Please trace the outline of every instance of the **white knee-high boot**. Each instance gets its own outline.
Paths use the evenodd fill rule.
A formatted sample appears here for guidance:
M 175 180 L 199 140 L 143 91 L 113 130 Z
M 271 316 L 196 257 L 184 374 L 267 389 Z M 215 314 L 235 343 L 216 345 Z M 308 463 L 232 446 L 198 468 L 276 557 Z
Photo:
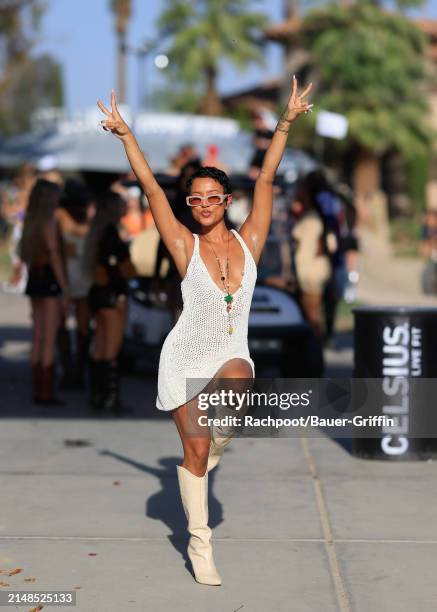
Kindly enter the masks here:
M 215 566 L 210 539 L 212 533 L 208 523 L 208 471 L 201 477 L 195 475 L 184 467 L 177 465 L 177 473 L 183 507 L 188 521 L 188 530 L 190 537 L 188 548 L 188 555 L 190 559 L 196 581 L 203 584 L 212 585 L 221 585 L 221 579 Z

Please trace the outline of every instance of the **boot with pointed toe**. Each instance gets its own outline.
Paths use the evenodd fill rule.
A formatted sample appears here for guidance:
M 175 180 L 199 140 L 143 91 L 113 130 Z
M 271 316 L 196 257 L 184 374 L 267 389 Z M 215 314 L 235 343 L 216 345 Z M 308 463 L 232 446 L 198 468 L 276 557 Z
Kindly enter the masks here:
M 177 473 L 183 507 L 188 521 L 188 530 L 190 538 L 187 552 L 191 562 L 196 581 L 202 584 L 218 586 L 222 583 L 214 562 L 211 541 L 211 530 L 208 524 L 208 471 L 201 477 L 195 475 L 184 467 L 177 465 Z

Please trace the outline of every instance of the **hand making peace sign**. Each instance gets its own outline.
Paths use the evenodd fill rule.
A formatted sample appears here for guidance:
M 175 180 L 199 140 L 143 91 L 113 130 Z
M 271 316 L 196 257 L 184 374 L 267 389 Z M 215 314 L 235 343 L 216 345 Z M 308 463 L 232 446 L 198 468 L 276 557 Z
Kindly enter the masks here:
M 288 102 L 286 111 L 281 119 L 288 121 L 294 121 L 297 117 L 303 113 L 312 112 L 313 104 L 309 104 L 304 99 L 312 89 L 312 83 L 309 84 L 301 94 L 297 94 L 297 88 L 298 86 L 296 77 L 293 75 L 291 95 Z
M 101 100 L 98 100 L 97 104 L 102 112 L 106 115 L 106 119 L 101 121 L 102 126 L 105 131 L 109 131 L 117 137 L 122 140 L 130 133 L 130 129 L 122 117 L 118 109 L 116 101 L 116 96 L 114 90 L 112 90 L 111 97 L 111 112 L 107 109 Z

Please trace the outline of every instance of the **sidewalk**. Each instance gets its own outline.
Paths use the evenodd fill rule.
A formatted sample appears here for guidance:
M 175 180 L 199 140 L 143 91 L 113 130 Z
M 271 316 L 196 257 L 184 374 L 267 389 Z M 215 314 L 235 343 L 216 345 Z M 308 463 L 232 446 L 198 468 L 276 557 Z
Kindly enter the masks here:
M 360 280 L 358 287 L 358 300 L 362 303 L 384 305 L 401 305 L 437 307 L 437 297 L 423 294 L 421 285 L 422 273 L 426 262 L 418 257 L 393 256 L 392 246 L 380 242 L 368 232 L 362 232 L 361 242 L 363 247 L 359 257 Z
M 42 417 L 27 403 L 28 373 L 22 362 L 27 348 L 26 303 L 18 298 L 0 296 L 2 319 L 0 331 L 0 403 L 2 414 L 16 406 L 16 416 L 0 420 L 0 483 L 2 494 L 0 518 L 0 570 L 24 569 L 14 576 L 0 575 L 1 590 L 77 590 L 77 609 L 81 612 L 149 611 L 206 612 L 332 612 L 336 611 L 425 612 L 436 607 L 435 559 L 437 555 L 436 462 L 391 463 L 356 459 L 337 443 L 326 438 L 234 440 L 210 480 L 210 516 L 216 561 L 223 580 L 221 588 L 196 584 L 185 565 L 186 525 L 179 497 L 175 466 L 181 457 L 180 442 L 171 418 L 154 410 L 155 382 L 129 379 L 124 386 L 128 404 L 137 406 L 132 418 L 93 420 L 79 395 L 70 395 L 67 410 L 60 414 L 51 409 Z M 28 610 L 34 606 L 29 605 L 15 609 Z

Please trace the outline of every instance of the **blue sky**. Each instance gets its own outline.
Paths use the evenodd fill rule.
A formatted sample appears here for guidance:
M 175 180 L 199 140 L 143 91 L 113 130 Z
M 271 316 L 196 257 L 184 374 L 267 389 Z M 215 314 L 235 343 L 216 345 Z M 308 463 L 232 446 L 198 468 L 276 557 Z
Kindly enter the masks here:
M 99 97 L 107 98 L 112 87 L 116 87 L 115 76 L 115 41 L 112 15 L 108 8 L 110 0 L 49 0 L 49 8 L 43 20 L 39 41 L 36 48 L 37 52 L 49 51 L 63 65 L 66 106 L 71 109 L 81 109 L 92 106 Z M 248 85 L 280 75 L 281 71 L 281 53 L 279 45 L 269 44 L 266 51 L 266 64 L 264 68 L 254 67 L 242 74 L 225 65 L 219 81 L 220 90 L 224 93 L 236 90 Z M 146 39 L 154 36 L 156 32 L 156 20 L 164 4 L 163 0 L 133 0 L 134 13 L 129 32 L 129 43 L 137 46 Z M 129 75 L 128 102 L 135 107 L 138 97 L 138 63 L 132 56 L 129 60 Z M 253 4 L 268 15 L 272 22 L 280 22 L 283 0 L 261 0 Z M 156 87 L 161 77 L 151 57 L 148 62 L 145 83 L 148 89 Z M 437 0 L 430 0 L 418 14 L 437 19 Z

